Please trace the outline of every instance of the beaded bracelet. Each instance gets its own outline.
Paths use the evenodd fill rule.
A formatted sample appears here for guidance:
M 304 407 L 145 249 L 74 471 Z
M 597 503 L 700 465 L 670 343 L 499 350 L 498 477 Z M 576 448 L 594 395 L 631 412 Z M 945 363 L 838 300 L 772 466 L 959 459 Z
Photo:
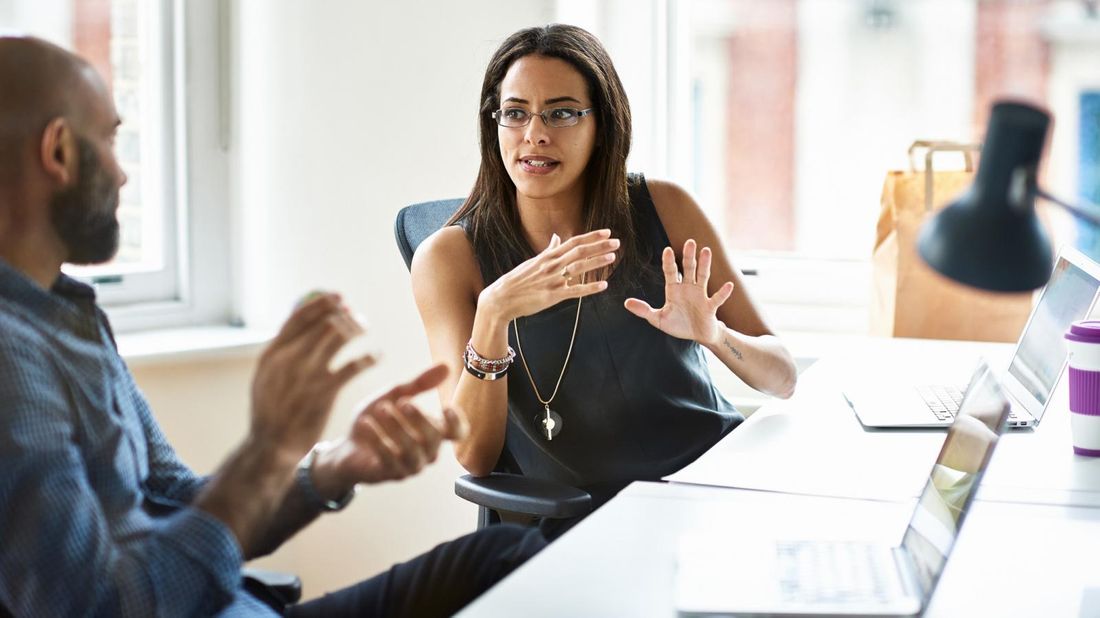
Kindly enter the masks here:
M 493 373 L 505 370 L 511 365 L 515 358 L 516 352 L 509 346 L 507 354 L 504 358 L 496 359 L 488 359 L 483 357 L 475 351 L 472 345 L 472 340 L 466 346 L 463 358 L 467 364 L 486 372 Z
M 509 372 L 509 366 L 495 372 L 488 372 L 482 371 L 472 365 L 469 360 L 465 360 L 464 364 L 466 371 L 478 379 L 486 381 L 494 381 L 504 377 Z

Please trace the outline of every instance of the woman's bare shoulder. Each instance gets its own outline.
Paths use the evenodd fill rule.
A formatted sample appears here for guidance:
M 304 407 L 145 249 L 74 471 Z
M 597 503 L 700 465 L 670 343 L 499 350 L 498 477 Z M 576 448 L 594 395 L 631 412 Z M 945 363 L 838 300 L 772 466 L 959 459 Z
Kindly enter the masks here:
M 441 228 L 432 234 L 419 245 L 414 255 L 410 269 L 415 284 L 419 281 L 429 280 L 435 283 L 448 283 L 468 286 L 477 294 L 482 286 L 482 279 L 472 245 L 466 233 L 460 226 L 453 225 Z
M 711 225 L 699 204 L 689 192 L 674 182 L 647 178 L 646 184 L 653 201 L 654 207 L 675 248 L 677 241 L 711 235 L 713 233 Z

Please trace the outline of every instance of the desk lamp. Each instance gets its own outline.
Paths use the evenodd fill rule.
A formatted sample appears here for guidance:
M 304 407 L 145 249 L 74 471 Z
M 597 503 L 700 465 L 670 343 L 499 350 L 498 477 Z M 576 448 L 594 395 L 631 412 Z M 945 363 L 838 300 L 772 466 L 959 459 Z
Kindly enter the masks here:
M 1049 113 L 1037 107 L 1016 101 L 1000 101 L 993 106 L 975 181 L 962 196 L 935 215 L 923 226 L 918 239 L 918 249 L 921 256 L 933 269 L 950 278 L 971 286 L 1000 292 L 1020 292 L 1039 288 L 1045 284 L 1053 266 L 1051 246 L 1035 214 L 1035 198 L 1041 197 L 1066 209 L 1077 218 L 1100 227 L 1100 216 L 1096 207 L 1085 209 L 1067 203 L 1038 188 L 1037 173 L 1051 120 Z

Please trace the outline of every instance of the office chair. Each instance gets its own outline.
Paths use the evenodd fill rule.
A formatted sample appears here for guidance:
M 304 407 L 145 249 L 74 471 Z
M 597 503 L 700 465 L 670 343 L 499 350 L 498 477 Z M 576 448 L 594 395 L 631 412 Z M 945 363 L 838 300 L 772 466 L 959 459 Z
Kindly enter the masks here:
M 557 519 L 583 515 L 591 510 L 591 496 L 583 490 L 551 481 L 529 478 L 516 473 L 519 469 L 509 453 L 507 443 L 494 470 L 489 476 L 477 477 L 466 474 L 455 480 L 455 494 L 479 506 L 478 529 L 500 522 L 502 512 L 532 517 Z M 415 251 L 424 239 L 442 227 L 463 203 L 464 199 L 449 199 L 413 204 L 402 208 L 397 215 L 395 223 L 395 237 L 406 266 L 410 267 Z
M 243 567 L 241 571 L 243 587 L 254 596 L 277 610 L 298 602 L 301 598 L 302 592 L 302 582 L 297 575 L 248 567 Z

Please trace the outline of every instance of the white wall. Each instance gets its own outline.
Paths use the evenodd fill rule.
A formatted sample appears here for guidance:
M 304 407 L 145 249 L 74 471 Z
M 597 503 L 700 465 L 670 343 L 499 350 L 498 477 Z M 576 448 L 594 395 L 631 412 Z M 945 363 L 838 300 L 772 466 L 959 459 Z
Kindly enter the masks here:
M 506 4 L 484 1 L 383 2 L 279 0 L 241 0 L 234 5 L 231 28 L 234 42 L 231 154 L 231 191 L 241 265 L 238 271 L 243 316 L 250 326 L 275 326 L 304 292 L 317 287 L 341 291 L 351 306 L 366 315 L 372 327 L 371 344 L 381 350 L 384 362 L 346 390 L 339 402 L 327 434 L 337 436 L 348 425 L 357 399 L 414 374 L 429 363 L 427 345 L 392 231 L 397 209 L 412 202 L 464 195 L 473 182 L 478 162 L 476 115 L 481 78 L 489 55 L 508 34 L 522 27 L 544 24 L 553 18 L 552 0 Z M 476 509 L 453 495 L 453 480 L 461 471 L 448 450 L 436 465 L 413 480 L 366 489 L 345 513 L 325 517 L 262 564 L 302 575 L 309 597 L 349 584 L 475 527 Z M 244 433 L 252 358 L 137 367 L 134 372 L 181 456 L 201 470 L 210 472 Z M 434 393 L 423 402 L 438 410 Z

